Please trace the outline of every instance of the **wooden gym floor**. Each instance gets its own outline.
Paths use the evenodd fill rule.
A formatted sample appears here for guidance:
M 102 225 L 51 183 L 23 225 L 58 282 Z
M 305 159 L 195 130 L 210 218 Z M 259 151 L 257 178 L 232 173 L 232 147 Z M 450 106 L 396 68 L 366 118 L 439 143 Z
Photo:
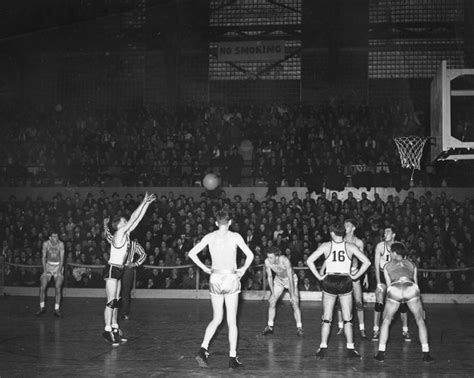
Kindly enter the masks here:
M 434 363 L 424 364 L 421 360 L 421 349 L 418 341 L 416 324 L 411 316 L 409 322 L 413 342 L 404 342 L 401 336 L 401 324 L 398 316 L 391 330 L 391 337 L 388 344 L 385 363 L 376 362 L 373 357 L 377 350 L 377 343 L 369 340 L 361 340 L 356 318 L 354 324 L 356 346 L 363 358 L 361 362 L 345 359 L 345 342 L 343 336 L 336 336 L 336 321 L 329 341 L 328 357 L 324 360 L 315 359 L 314 354 L 319 344 L 322 308 L 320 302 L 302 302 L 301 306 L 305 333 L 304 339 L 296 337 L 291 305 L 287 301 L 279 303 L 274 335 L 263 337 L 261 333 L 266 323 L 267 301 L 241 301 L 239 312 L 239 341 L 238 354 L 245 367 L 232 371 L 227 370 L 228 342 L 225 321 L 210 346 L 210 369 L 200 369 L 193 357 L 200 346 L 205 328 L 211 317 L 210 300 L 135 299 L 132 304 L 131 320 L 119 322 L 129 341 L 114 349 L 102 339 L 104 300 L 95 298 L 65 298 L 62 307 L 63 319 L 53 317 L 53 298 L 48 299 L 46 314 L 39 318 L 34 315 L 39 299 L 30 297 L 0 297 L 0 377 L 25 376 L 63 377 L 68 376 L 121 376 L 142 377 L 165 376 L 181 377 L 198 376 L 269 376 L 273 377 L 320 376 L 474 376 L 474 306 L 457 304 L 425 304 L 432 356 L 436 359 Z M 371 305 L 366 305 L 366 329 L 371 337 L 373 313 Z

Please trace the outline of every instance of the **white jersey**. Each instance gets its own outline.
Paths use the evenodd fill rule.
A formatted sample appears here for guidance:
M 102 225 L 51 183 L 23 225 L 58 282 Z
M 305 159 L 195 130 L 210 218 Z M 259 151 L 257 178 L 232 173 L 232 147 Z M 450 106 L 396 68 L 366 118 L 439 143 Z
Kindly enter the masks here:
M 391 251 L 388 249 L 387 244 L 388 243 L 384 242 L 384 250 L 381 256 L 380 257 L 379 264 L 379 268 L 382 272 L 383 271 L 386 264 L 391 261 Z
M 113 241 L 112 239 L 111 248 L 109 261 L 109 264 L 123 266 L 124 263 L 127 256 L 127 254 L 129 243 L 129 236 L 130 235 L 126 234 L 124 243 L 120 246 L 115 246 Z
M 331 241 L 331 249 L 329 254 L 326 258 L 326 274 L 345 274 L 349 275 L 351 268 L 352 260 L 349 256 L 346 249 L 346 242 L 343 241 L 338 243 Z

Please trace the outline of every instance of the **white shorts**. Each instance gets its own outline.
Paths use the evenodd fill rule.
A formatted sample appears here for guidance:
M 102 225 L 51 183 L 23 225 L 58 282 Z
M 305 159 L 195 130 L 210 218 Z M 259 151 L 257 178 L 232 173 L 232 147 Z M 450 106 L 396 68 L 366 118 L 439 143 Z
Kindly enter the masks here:
M 290 288 L 289 283 L 289 279 L 288 277 L 282 278 L 280 276 L 276 275 L 274 279 L 274 286 L 278 286 L 277 285 L 285 289 L 289 290 Z M 298 286 L 298 278 L 296 274 L 294 274 L 293 277 L 294 286 L 297 290 Z
M 63 278 L 63 274 L 59 269 L 59 263 L 56 264 L 54 263 L 47 262 L 46 265 L 46 270 L 43 272 L 42 277 L 45 276 L 48 280 L 49 281 L 53 276 L 55 280 L 59 277 Z
M 402 303 L 406 303 L 411 301 L 420 297 L 420 291 L 418 286 L 414 282 L 406 281 L 404 282 L 396 282 L 391 285 L 387 290 L 387 299 L 395 302 Z
M 226 272 L 220 273 L 214 272 L 210 274 L 209 285 L 210 295 L 230 295 L 240 293 L 241 289 L 241 284 L 239 276 L 235 273 L 230 272 Z

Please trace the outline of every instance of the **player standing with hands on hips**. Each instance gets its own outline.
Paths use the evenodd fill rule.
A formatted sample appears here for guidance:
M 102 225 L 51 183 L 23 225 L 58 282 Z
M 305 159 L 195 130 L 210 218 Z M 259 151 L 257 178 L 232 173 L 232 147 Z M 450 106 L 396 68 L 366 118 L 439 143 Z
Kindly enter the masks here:
M 344 326 L 344 330 L 347 346 L 347 355 L 351 358 L 360 358 L 360 354 L 354 349 L 352 321 L 352 294 L 353 286 L 352 281 L 357 280 L 363 275 L 370 265 L 370 261 L 356 245 L 344 241 L 345 230 L 342 224 L 336 223 L 330 226 L 331 241 L 322 244 L 307 260 L 307 265 L 318 280 L 322 281 L 323 297 L 323 314 L 321 332 L 321 340 L 320 347 L 315 355 L 321 359 L 326 356 L 327 346 L 335 303 L 338 297 L 340 302 Z M 315 263 L 322 256 L 324 256 L 326 268 L 326 273 L 321 275 L 316 268 Z M 356 258 L 362 263 L 358 271 L 351 274 L 352 258 Z
M 207 326 L 201 347 L 195 358 L 199 366 L 207 368 L 209 354 L 208 350 L 210 342 L 223 318 L 223 307 L 226 307 L 228 331 L 228 338 L 230 347 L 229 356 L 229 368 L 237 368 L 242 365 L 236 354 L 238 336 L 237 319 L 237 314 L 239 295 L 241 288 L 240 280 L 252 262 L 254 257 L 252 252 L 245 242 L 240 234 L 228 230 L 231 222 L 228 212 L 224 210 L 219 210 L 216 215 L 216 223 L 218 230 L 208 233 L 190 250 L 188 255 L 205 273 L 210 274 L 209 287 L 213 311 L 213 319 Z M 212 267 L 205 266 L 196 255 L 208 246 L 212 261 Z M 243 267 L 237 268 L 236 260 L 238 246 L 247 257 Z

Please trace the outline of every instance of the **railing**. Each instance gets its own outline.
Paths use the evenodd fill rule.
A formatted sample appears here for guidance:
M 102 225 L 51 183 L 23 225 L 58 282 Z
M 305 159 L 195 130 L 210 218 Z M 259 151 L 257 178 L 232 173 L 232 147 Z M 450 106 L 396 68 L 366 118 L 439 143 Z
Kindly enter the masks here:
M 430 280 L 439 280 L 443 274 L 446 285 L 441 291 L 436 291 L 438 287 L 433 287 L 432 293 L 452 293 L 469 294 L 473 293 L 473 289 L 468 272 L 474 271 L 474 267 L 466 267 L 468 268 L 448 269 L 418 269 L 418 279 L 424 293 L 423 286 Z M 65 288 L 102 288 L 105 286 L 102 277 L 102 271 L 105 265 L 86 265 L 71 263 L 65 264 L 64 285 Z M 14 286 L 39 287 L 39 279 L 43 269 L 41 265 L 28 265 L 5 262 L 0 264 L 0 286 Z M 194 276 L 194 287 L 188 290 L 196 290 L 205 289 L 205 280 L 201 280 L 201 271 L 195 265 L 164 266 L 144 265 L 135 270 L 135 274 L 133 284 L 133 290 L 147 288 L 137 284 L 137 274 L 141 274 L 147 270 L 170 271 L 174 269 L 181 270 L 193 268 Z M 262 271 L 262 280 L 261 289 L 264 293 L 267 289 L 266 269 L 263 264 L 252 266 L 251 269 Z M 295 271 L 303 270 L 308 272 L 309 267 L 293 267 Z M 459 284 L 463 282 L 462 273 L 468 280 L 464 282 L 463 286 Z M 84 276 L 88 277 L 86 281 L 91 285 L 86 285 L 83 280 Z M 18 276 L 12 280 L 12 270 Z M 368 275 L 373 276 L 373 266 Z M 371 287 L 375 287 L 371 276 Z M 155 289 L 164 289 L 164 287 L 159 287 Z M 97 278 L 92 278 L 93 273 Z M 452 287 L 450 282 L 456 285 Z M 183 289 L 180 287 L 174 287 L 177 289 Z

